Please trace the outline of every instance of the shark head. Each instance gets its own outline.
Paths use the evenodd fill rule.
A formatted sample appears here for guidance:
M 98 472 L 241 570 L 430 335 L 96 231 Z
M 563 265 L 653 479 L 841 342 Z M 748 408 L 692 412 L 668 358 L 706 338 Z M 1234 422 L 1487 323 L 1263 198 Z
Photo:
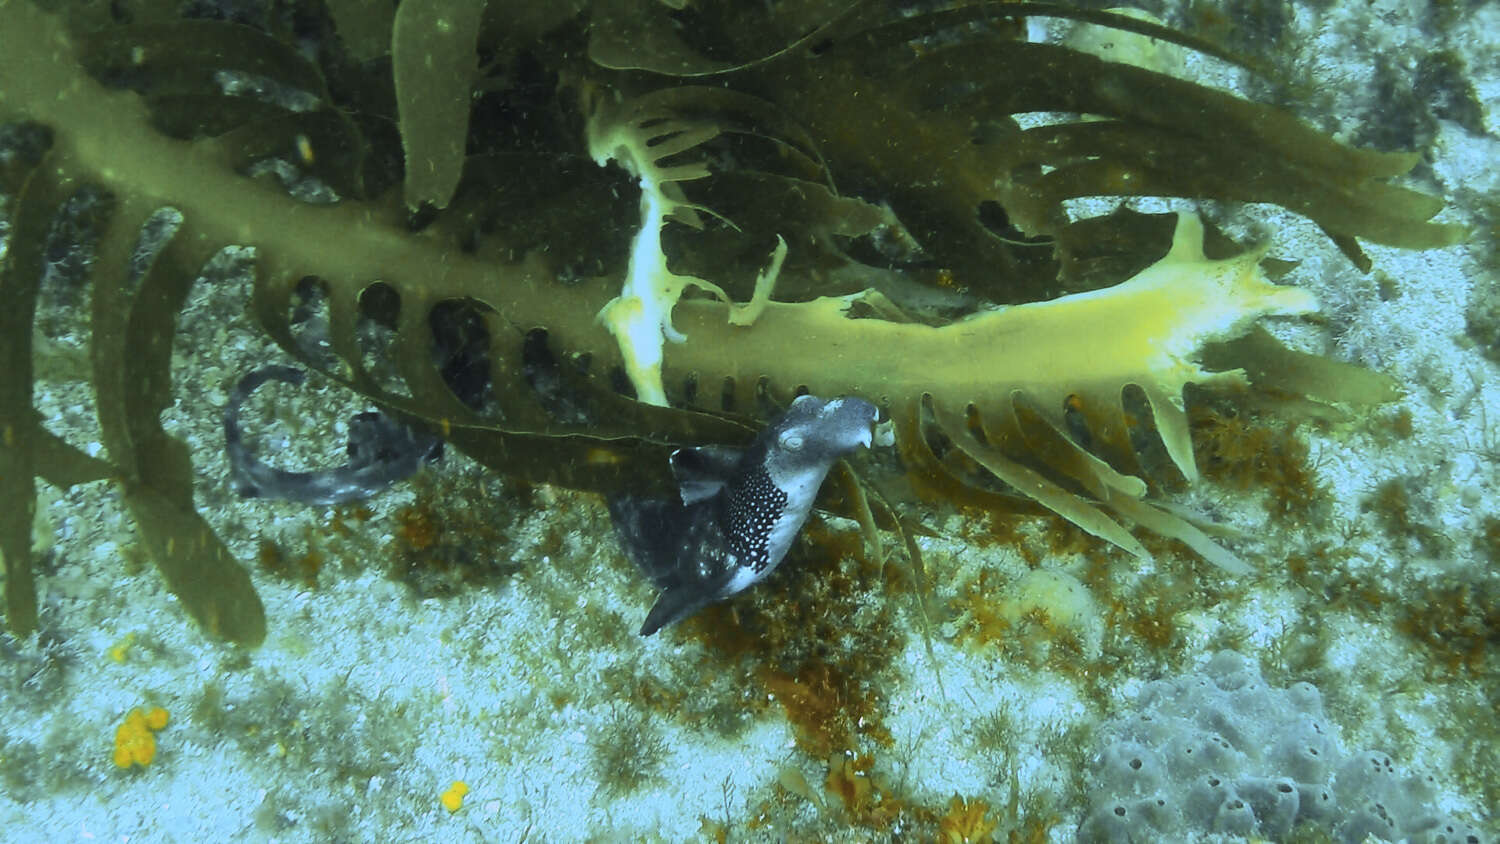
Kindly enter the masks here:
M 610 508 L 626 552 L 662 592 L 640 631 L 644 636 L 688 616 L 705 605 L 729 597 L 764 579 L 780 563 L 807 517 L 824 478 L 835 462 L 860 446 L 870 446 L 878 411 L 874 405 L 852 396 L 827 400 L 805 394 L 794 401 L 785 414 L 766 427 L 746 451 L 716 446 L 680 449 L 672 455 L 672 467 L 680 486 L 680 499 L 641 501 L 624 498 L 611 499 Z
M 777 486 L 784 489 L 806 476 L 815 474 L 817 484 L 837 460 L 860 446 L 870 446 L 878 412 L 875 406 L 859 398 L 847 397 L 824 400 L 812 395 L 803 395 L 794 400 L 786 413 L 761 435 L 766 448 L 765 469 Z

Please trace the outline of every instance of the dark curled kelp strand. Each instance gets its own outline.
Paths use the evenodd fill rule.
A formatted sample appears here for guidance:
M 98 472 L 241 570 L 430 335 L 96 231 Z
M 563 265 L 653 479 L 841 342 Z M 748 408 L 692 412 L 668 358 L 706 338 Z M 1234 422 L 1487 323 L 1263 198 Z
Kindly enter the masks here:
M 416 472 L 423 463 L 440 455 L 441 439 L 378 412 L 361 413 L 351 418 L 347 451 L 349 463 L 334 469 L 304 472 L 279 470 L 259 460 L 239 429 L 239 407 L 256 389 L 270 379 L 300 386 L 306 375 L 293 367 L 271 366 L 254 371 L 239 381 L 225 409 L 223 421 L 232 481 L 240 496 L 280 499 L 316 505 L 338 504 L 368 498 Z

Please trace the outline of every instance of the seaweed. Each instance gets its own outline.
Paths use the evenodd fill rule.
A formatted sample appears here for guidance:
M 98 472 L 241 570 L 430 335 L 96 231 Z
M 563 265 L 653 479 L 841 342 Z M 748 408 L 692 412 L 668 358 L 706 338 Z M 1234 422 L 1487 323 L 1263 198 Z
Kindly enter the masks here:
M 173 319 L 195 274 L 184 267 L 197 267 L 168 241 L 148 244 L 136 237 L 154 209 L 118 202 L 108 215 L 136 223 L 133 228 L 112 220 L 100 246 L 99 264 L 129 273 L 94 285 L 91 325 L 92 378 L 108 462 L 92 458 L 45 431 L 31 406 L 31 318 L 44 267 L 45 225 L 60 202 L 63 186 L 39 166 L 44 156 L 13 159 L 30 162 L 11 214 L 17 223 L 3 265 L 5 294 L 18 306 L 5 317 L 20 323 L 6 326 L 4 348 L 6 371 L 23 376 L 5 379 L 3 457 L 8 498 L 17 503 L 3 526 L 8 623 L 15 634 L 29 633 L 36 625 L 36 597 L 30 573 L 31 522 L 35 506 L 34 476 L 61 487 L 106 478 L 115 480 L 137 523 L 145 550 L 193 618 L 214 635 L 243 644 L 258 644 L 264 636 L 264 613 L 247 576 L 192 505 L 192 474 L 185 447 L 163 433 L 157 415 L 170 401 L 170 360 Z
M 4 563 L 7 620 L 13 633 L 28 633 L 36 627 L 37 602 L 31 564 L 31 533 L 36 510 L 36 444 L 43 436 L 32 406 L 32 318 L 41 277 L 41 254 L 48 218 L 40 209 L 47 205 L 42 195 L 51 189 L 40 166 L 51 139 L 43 126 L 22 127 L 14 133 L 30 137 L 4 160 L 3 179 L 4 195 L 12 200 L 6 214 L 13 221 L 9 244 L 0 267 L 0 292 L 9 306 L 0 310 L 0 370 L 8 374 L 0 380 L 0 493 L 10 505 L 0 509 L 0 560 Z
M 52 139 L 47 153 L 7 156 L 3 176 L 14 228 L 5 262 L 4 385 L 0 390 L 0 482 L 14 506 L 0 518 L 11 629 L 35 625 L 28 547 L 34 480 L 116 479 L 157 568 L 206 631 L 248 645 L 264 636 L 264 620 L 248 579 L 193 507 L 185 449 L 162 432 L 155 416 L 169 398 L 173 320 L 198 266 L 227 243 L 255 247 L 254 317 L 290 355 L 511 477 L 601 492 L 669 490 L 666 454 L 682 445 L 741 443 L 798 392 L 859 395 L 885 407 L 895 422 L 897 461 L 865 461 L 852 476 L 871 491 L 826 500 L 831 508 L 910 533 L 904 504 L 935 490 L 965 506 L 1008 510 L 1027 498 L 1141 558 L 1149 553 L 1127 525 L 1178 540 L 1229 572 L 1246 566 L 1187 519 L 1149 499 L 1155 468 L 1197 478 L 1182 390 L 1260 385 L 1296 397 L 1293 412 L 1313 415 L 1330 402 L 1380 402 L 1395 394 L 1387 380 L 1285 350 L 1255 328 L 1262 318 L 1313 311 L 1308 293 L 1270 283 L 1258 267 L 1266 249 L 1231 245 L 1195 217 L 1068 211 L 1072 198 L 1162 196 L 1278 204 L 1313 219 L 1358 263 L 1359 239 L 1420 249 L 1455 242 L 1463 231 L 1430 221 L 1441 201 L 1391 183 L 1416 163 L 1416 155 L 1349 149 L 1279 110 L 1155 72 L 1020 38 L 1020 22 L 1040 15 L 1150 35 L 1233 62 L 1230 52 L 1141 20 L 1047 4 L 978 3 L 904 16 L 876 3 L 829 0 L 673 8 L 645 0 L 556 3 L 413 1 L 363 19 L 349 2 L 276 4 L 239 21 L 180 18 L 172 5 L 2 2 L 0 6 L 0 120 Z M 92 373 L 108 460 L 72 453 L 34 421 L 30 316 L 42 262 L 36 246 L 59 202 L 80 185 L 96 185 L 114 201 L 92 274 Z M 645 245 L 651 246 L 663 338 L 658 387 L 599 319 Z M 267 171 L 317 186 L 315 203 L 253 174 Z M 144 242 L 139 229 L 165 205 L 174 209 L 167 236 Z M 651 174 L 663 205 L 632 207 Z M 1040 126 L 1018 118 L 1036 111 L 1059 116 Z M 307 320 L 311 290 L 323 320 Z M 625 148 L 616 166 L 591 163 Z
M 423 0 L 405 3 L 397 9 L 390 47 L 400 129 L 405 149 L 404 194 L 409 207 L 425 205 L 445 208 L 459 182 L 468 132 L 470 86 L 478 60 L 476 49 L 483 4 L 454 0 Z

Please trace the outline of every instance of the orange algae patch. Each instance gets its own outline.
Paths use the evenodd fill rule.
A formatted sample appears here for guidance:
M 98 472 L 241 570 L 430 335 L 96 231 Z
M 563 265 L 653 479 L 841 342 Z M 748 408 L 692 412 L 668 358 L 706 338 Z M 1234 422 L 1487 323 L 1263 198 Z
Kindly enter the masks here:
M 882 690 L 905 634 L 894 622 L 889 592 L 878 601 L 869 598 L 877 583 L 892 584 L 878 563 L 866 558 L 859 533 L 832 531 L 822 520 L 812 520 L 804 533 L 806 542 L 794 548 L 787 571 L 797 574 L 777 575 L 777 583 L 731 602 L 711 606 L 683 624 L 683 633 L 705 645 L 708 662 L 717 673 L 734 675 L 755 707 L 782 708 L 800 749 L 817 759 L 866 746 L 890 747 L 894 742 L 884 723 Z
M 812 755 L 819 756 L 856 746 L 855 734 L 867 735 L 880 744 L 889 746 L 890 739 L 878 716 L 878 701 L 872 691 L 861 688 L 838 667 L 827 663 L 812 663 L 802 668 L 795 676 L 777 669 L 765 668 L 757 672 L 757 678 L 782 707 L 794 730 L 798 746 Z
M 870 774 L 875 759 L 867 753 L 853 758 L 846 754 L 836 753 L 829 759 L 829 772 L 825 781 L 825 790 L 840 799 L 849 818 L 856 824 L 874 829 L 885 829 L 899 816 L 904 807 L 903 801 L 892 796 L 882 783 Z
M 113 761 L 118 768 L 127 769 L 134 766 L 146 767 L 153 761 L 156 750 L 155 732 L 164 729 L 170 719 L 167 711 L 160 707 L 153 707 L 144 712 L 138 708 L 132 708 L 116 731 Z
M 1250 410 L 1222 400 L 1215 403 L 1190 407 L 1194 451 L 1203 476 L 1241 491 L 1259 490 L 1268 511 L 1281 523 L 1308 521 L 1321 503 L 1331 496 L 1326 486 L 1318 481 L 1312 468 L 1308 445 L 1296 435 L 1296 421 L 1270 421 L 1258 418 Z
M 1472 583 L 1427 584 L 1398 613 L 1396 628 L 1429 650 L 1432 657 L 1428 671 L 1430 675 L 1447 676 L 1465 673 L 1475 677 L 1494 672 L 1500 665 L 1494 643 L 1500 640 L 1500 591 L 1494 578 Z
M 988 815 L 990 807 L 985 801 L 978 799 L 970 801 L 956 795 L 949 802 L 947 814 L 939 820 L 939 840 L 945 844 L 986 844 L 993 841 L 993 834 L 997 827 L 997 823 L 989 819 Z

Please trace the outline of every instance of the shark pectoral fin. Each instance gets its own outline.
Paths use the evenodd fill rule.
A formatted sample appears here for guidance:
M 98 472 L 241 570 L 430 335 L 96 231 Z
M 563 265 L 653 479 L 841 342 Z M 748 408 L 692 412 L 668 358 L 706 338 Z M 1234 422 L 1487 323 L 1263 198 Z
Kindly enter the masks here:
M 713 601 L 715 596 L 704 591 L 701 587 L 689 584 L 668 587 L 661 592 L 656 602 L 648 614 L 639 632 L 641 636 L 650 636 L 663 627 L 673 624 L 685 618 Z
M 685 506 L 713 497 L 718 493 L 737 470 L 743 453 L 738 449 L 716 446 L 705 446 L 694 448 L 683 448 L 673 452 L 670 459 L 672 471 L 679 484 L 681 497 Z
M 658 587 L 667 587 L 680 582 L 681 574 L 677 551 L 682 532 L 688 520 L 684 507 L 675 501 L 666 499 L 642 499 L 617 495 L 606 500 L 623 549 L 630 561 Z
M 691 480 L 693 481 L 680 481 L 680 497 L 684 505 L 690 505 L 715 497 L 724 486 L 723 482 L 717 481 Z

